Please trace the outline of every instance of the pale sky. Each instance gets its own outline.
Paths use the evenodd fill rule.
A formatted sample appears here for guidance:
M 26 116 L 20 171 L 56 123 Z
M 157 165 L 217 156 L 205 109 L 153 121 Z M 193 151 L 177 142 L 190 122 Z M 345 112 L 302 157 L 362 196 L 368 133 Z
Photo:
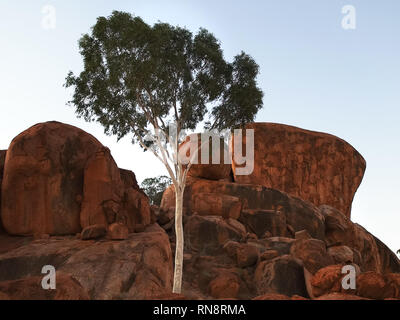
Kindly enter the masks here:
M 140 1 L 132 0 L 70 0 L 66 1 L 2 0 L 0 4 L 0 149 L 7 149 L 12 138 L 25 129 L 39 122 L 55 120 L 75 125 L 94 135 L 110 149 L 119 166 L 133 170 L 139 180 L 166 173 L 163 167 L 152 155 L 144 153 L 127 139 L 117 143 L 115 137 L 106 137 L 99 125 L 76 118 L 73 109 L 65 105 L 71 93 L 62 86 L 69 70 L 79 73 L 82 67 L 77 42 L 81 35 L 88 32 L 98 16 L 107 16 L 114 10 L 124 10 L 140 16 L 148 23 L 161 21 L 186 27 L 194 32 L 201 27 L 209 29 L 221 42 L 226 58 L 230 59 L 242 50 L 252 55 L 260 66 L 259 84 L 265 93 L 264 108 L 257 116 L 257 121 L 278 122 L 333 134 L 345 139 L 363 155 L 367 162 L 367 171 L 353 203 L 352 220 L 362 225 L 394 250 L 399 249 L 400 210 L 397 201 L 400 191 L 399 105 L 400 97 L 400 0 L 367 1 L 363 0 L 270 0 L 250 1 L 144 0 Z M 346 5 L 353 5 L 356 10 L 356 29 L 346 30 L 341 27 L 342 9 Z M 55 29 L 43 29 L 43 9 L 48 4 L 56 9 Z

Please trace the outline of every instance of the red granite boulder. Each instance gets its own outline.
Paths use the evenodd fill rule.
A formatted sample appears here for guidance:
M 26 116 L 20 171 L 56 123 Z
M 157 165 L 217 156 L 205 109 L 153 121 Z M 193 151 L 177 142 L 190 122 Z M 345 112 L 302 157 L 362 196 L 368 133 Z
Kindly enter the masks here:
M 333 258 L 327 253 L 325 244 L 323 241 L 315 239 L 306 239 L 304 240 L 296 240 L 292 245 L 290 251 L 291 255 L 296 258 L 302 261 L 305 268 L 310 272 L 314 274 L 320 269 L 329 265 L 332 265 L 334 262 Z
M 53 295 L 57 294 L 58 290 L 48 295 L 44 291 L 40 285 L 40 281 L 44 276 L 41 272 L 43 265 L 53 265 L 56 271 L 72 276 L 75 282 L 68 278 L 68 282 L 62 281 L 63 278 L 56 278 L 56 286 L 62 290 L 68 286 L 72 290 L 77 282 L 88 294 L 79 296 L 80 290 L 60 292 L 59 299 L 73 298 L 72 293 L 75 292 L 75 297 L 79 299 L 87 298 L 100 300 L 127 299 L 146 299 L 156 295 L 166 294 L 172 292 L 173 267 L 171 247 L 165 231 L 155 224 L 147 227 L 142 233 L 131 233 L 126 240 L 114 241 L 105 239 L 101 241 L 91 240 L 84 241 L 70 236 L 58 236 L 43 240 L 33 241 L 27 237 L 23 243 L 13 244 L 15 237 L 3 236 L 0 240 L 7 247 L 7 242 L 11 242 L 6 252 L 0 252 L 0 291 L 13 299 L 15 292 L 16 298 L 29 299 L 56 299 Z
M 116 222 L 126 225 L 130 232 L 141 230 L 150 223 L 150 205 L 147 196 L 139 189 L 133 172 L 119 169 L 111 155 L 109 150 L 91 135 L 78 128 L 58 122 L 47 122 L 35 125 L 14 138 L 7 152 L 4 168 L 4 175 L 1 196 L 1 219 L 7 232 L 14 235 L 33 235 L 37 234 L 64 235 L 80 233 L 82 229 L 95 225 L 107 226 Z
M 9 146 L 5 163 L 2 190 L 1 216 L 5 230 L 10 234 L 17 235 L 48 234 L 58 235 L 75 234 L 81 231 L 80 217 L 81 201 L 83 194 L 83 183 L 84 169 L 88 160 L 95 152 L 103 147 L 101 143 L 91 135 L 78 128 L 57 122 L 47 122 L 35 125 L 15 137 Z
M 93 225 L 107 225 L 115 222 L 116 217 L 121 210 L 121 205 L 124 189 L 124 185 L 121 178 L 120 171 L 110 153 L 109 149 L 103 148 L 99 150 L 87 161 L 84 172 L 84 178 L 83 199 L 80 217 L 81 226 L 84 228 Z
M 245 129 L 254 129 L 254 171 L 248 175 L 236 175 L 237 168 L 247 165 L 232 164 L 235 182 L 264 186 L 283 191 L 312 203 L 317 206 L 327 204 L 343 212 L 346 216 L 350 218 L 351 206 L 354 195 L 363 178 L 366 166 L 365 160 L 350 144 L 339 138 L 329 134 L 306 130 L 291 126 L 273 123 L 251 123 Z M 242 150 L 245 150 L 246 139 L 230 141 L 234 151 L 242 142 Z

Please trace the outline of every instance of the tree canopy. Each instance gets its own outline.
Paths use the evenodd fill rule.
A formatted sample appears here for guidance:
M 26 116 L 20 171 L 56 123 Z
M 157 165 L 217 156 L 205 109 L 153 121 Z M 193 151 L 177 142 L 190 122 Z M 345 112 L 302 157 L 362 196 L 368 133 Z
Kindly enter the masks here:
M 256 113 L 262 106 L 263 92 L 257 87 L 256 78 L 260 68 L 251 57 L 243 52 L 234 57 L 233 62 L 229 63 L 225 61 L 219 41 L 207 29 L 201 29 L 194 35 L 185 28 L 172 26 L 166 23 L 157 23 L 152 26 L 148 25 L 139 17 L 134 17 L 129 13 L 114 11 L 110 17 L 99 17 L 90 34 L 83 35 L 79 42 L 80 53 L 83 57 L 84 69 L 77 77 L 71 71 L 66 78 L 66 87 L 75 87 L 71 104 L 75 106 L 78 116 L 82 116 L 88 121 L 96 120 L 104 126 L 106 133 L 116 135 L 119 139 L 130 133 L 143 137 L 149 125 L 156 126 L 165 131 L 170 120 L 177 124 L 178 132 L 183 129 L 195 129 L 200 122 L 204 121 L 206 128 L 224 129 L 241 126 L 254 120 Z

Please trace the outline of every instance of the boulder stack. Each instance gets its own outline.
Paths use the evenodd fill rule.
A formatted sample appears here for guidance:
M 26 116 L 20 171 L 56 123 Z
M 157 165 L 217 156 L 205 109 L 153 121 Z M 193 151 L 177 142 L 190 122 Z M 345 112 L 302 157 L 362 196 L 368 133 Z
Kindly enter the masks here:
M 400 299 L 400 261 L 388 247 L 361 226 L 350 220 L 351 202 L 365 172 L 365 161 L 353 147 L 337 137 L 279 124 L 255 123 L 246 127 L 254 130 L 254 171 L 246 176 L 238 175 L 238 163 L 198 164 L 191 167 L 185 188 L 183 205 L 184 241 L 183 295 L 171 295 L 175 243 L 174 220 L 175 194 L 173 185 L 165 190 L 160 207 L 150 206 L 147 196 L 140 190 L 133 172 L 118 168 L 109 150 L 91 135 L 75 127 L 56 122 L 48 122 L 33 126 L 16 137 L 7 151 L 0 151 L 1 219 L 8 234 L 0 234 L 0 299 L 83 299 L 212 299 L 303 300 L 307 299 L 332 300 Z M 38 289 L 43 265 L 54 265 L 60 280 L 58 292 L 44 293 Z M 357 288 L 345 288 L 342 283 L 348 267 L 353 269 Z M 233 151 L 241 144 L 244 151 L 248 140 L 230 141 Z M 221 141 L 222 151 L 228 147 Z M 9 235 L 28 236 L 23 238 Z
M 400 266 L 400 261 L 392 251 L 364 228 L 350 220 L 351 203 L 365 171 L 365 161 L 359 153 L 345 141 L 328 134 L 313 132 L 289 126 L 269 123 L 254 123 L 246 127 L 254 130 L 254 171 L 248 175 L 237 175 L 238 164 L 232 161 L 233 180 L 206 174 L 213 171 L 213 165 L 202 164 L 201 174 L 191 173 L 185 188 L 183 205 L 185 238 L 185 251 L 184 294 L 190 298 L 277 299 L 344 299 L 398 299 Z M 169 233 L 173 249 L 175 240 L 172 226 L 175 201 L 174 187 L 170 186 L 164 193 L 158 215 L 159 221 Z M 352 265 L 357 271 L 357 281 L 360 287 L 356 290 L 344 290 L 341 281 L 345 275 L 341 268 Z M 233 151 L 240 143 L 244 151 L 246 147 L 246 137 L 239 141 L 230 140 Z

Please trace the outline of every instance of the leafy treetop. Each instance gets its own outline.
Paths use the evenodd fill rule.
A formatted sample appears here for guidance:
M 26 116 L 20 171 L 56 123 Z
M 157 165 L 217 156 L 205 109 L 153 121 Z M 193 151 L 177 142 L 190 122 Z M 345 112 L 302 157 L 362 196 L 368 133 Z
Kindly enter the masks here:
M 235 56 L 232 63 L 225 62 L 219 41 L 205 29 L 200 29 L 194 36 L 189 30 L 164 23 L 157 23 L 152 26 L 148 25 L 139 17 L 134 17 L 128 13 L 114 11 L 110 17 L 99 17 L 90 34 L 83 35 L 79 42 L 80 52 L 83 57 L 84 69 L 77 77 L 71 71 L 67 76 L 65 86 L 75 88 L 71 104 L 75 105 L 77 114 L 89 121 L 96 120 L 103 125 L 107 134 L 115 134 L 119 139 L 130 133 L 141 140 L 150 127 L 167 132 L 168 123 L 172 121 L 177 125 L 178 133 L 183 129 L 194 130 L 199 123 L 203 121 L 208 129 L 214 128 L 219 130 L 241 126 L 254 120 L 256 113 L 262 106 L 263 93 L 257 86 L 255 79 L 260 69 L 251 57 L 243 52 Z

